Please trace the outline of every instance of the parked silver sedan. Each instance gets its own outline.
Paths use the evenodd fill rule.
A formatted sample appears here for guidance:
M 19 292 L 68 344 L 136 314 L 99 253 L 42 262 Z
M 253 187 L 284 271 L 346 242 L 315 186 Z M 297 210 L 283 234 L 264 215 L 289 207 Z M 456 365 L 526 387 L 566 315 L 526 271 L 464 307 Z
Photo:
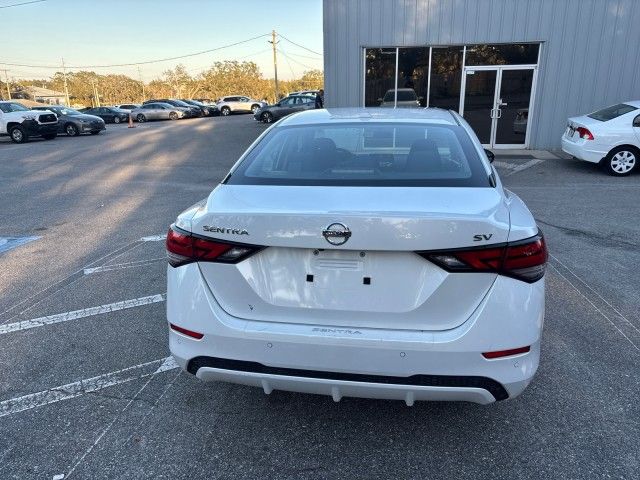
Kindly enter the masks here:
M 151 120 L 177 120 L 181 118 L 184 118 L 188 110 L 188 108 L 178 107 L 165 103 L 158 102 L 156 103 L 151 103 L 145 104 L 135 109 L 131 110 L 131 114 L 134 119 L 139 122 L 143 122 Z

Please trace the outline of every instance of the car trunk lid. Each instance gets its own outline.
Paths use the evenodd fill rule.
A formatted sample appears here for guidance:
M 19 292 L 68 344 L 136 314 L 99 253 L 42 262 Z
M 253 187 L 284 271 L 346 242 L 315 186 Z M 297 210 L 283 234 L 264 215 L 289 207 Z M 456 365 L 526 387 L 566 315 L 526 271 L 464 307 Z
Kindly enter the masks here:
M 500 192 L 492 188 L 321 187 L 221 185 L 210 196 L 206 207 L 196 211 L 188 225 L 194 234 L 224 240 L 268 247 L 237 264 L 200 263 L 200 269 L 215 298 L 230 315 L 246 319 L 331 326 L 437 330 L 454 328 L 468 319 L 490 289 L 496 277 L 494 273 L 449 273 L 418 255 L 416 251 L 452 249 L 507 242 L 509 230 L 509 214 Z M 333 237 L 322 233 L 330 230 L 343 231 L 344 227 L 351 233 L 343 244 L 335 245 L 327 241 L 342 242 L 345 236 Z

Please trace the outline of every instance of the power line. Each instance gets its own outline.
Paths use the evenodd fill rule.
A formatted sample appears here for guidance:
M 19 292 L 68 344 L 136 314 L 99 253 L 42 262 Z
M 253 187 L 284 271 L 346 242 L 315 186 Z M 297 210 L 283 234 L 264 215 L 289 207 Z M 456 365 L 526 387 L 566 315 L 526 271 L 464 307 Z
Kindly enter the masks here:
M 20 6 L 44 2 L 48 0 L 31 0 L 31 1 L 1 6 L 0 5 L 0 9 L 4 9 L 7 8 Z
M 289 55 L 282 50 L 280 49 L 278 49 L 279 52 L 288 59 L 309 70 L 316 70 L 318 69 L 304 64 L 300 62 L 293 58 L 289 57 Z
M 289 55 L 292 55 L 297 57 L 309 59 L 316 60 L 321 60 L 321 58 L 316 57 L 318 56 L 314 56 L 302 55 L 297 53 L 289 52 Z
M 273 49 L 270 48 L 265 49 L 260 51 L 254 52 L 250 54 L 235 58 L 234 60 L 241 60 L 259 55 L 264 53 L 269 52 Z M 186 70 L 186 71 L 190 73 L 195 71 L 202 72 L 206 70 L 211 68 L 213 65 L 213 63 L 210 64 L 205 66 L 191 68 Z
M 295 74 L 287 56 L 285 54 L 285 60 L 287 63 L 290 69 L 291 74 L 292 78 L 295 78 Z M 282 52 L 279 48 L 280 53 L 282 53 Z
M 214 48 L 188 54 L 178 56 L 159 59 L 120 64 L 102 65 L 90 65 L 74 66 L 70 65 L 66 68 L 73 69 L 109 68 L 115 67 L 136 66 L 174 60 L 191 57 L 208 53 L 228 48 L 262 38 L 271 34 L 263 34 L 248 39 Z M 0 65 L 17 66 L 22 67 L 33 68 L 60 69 L 59 65 L 54 66 L 48 65 L 36 65 L 22 64 L 3 62 L 0 61 Z
M 323 56 L 322 55 L 322 54 L 313 50 L 309 48 L 292 41 L 285 36 L 280 33 L 279 32 L 279 36 L 286 40 L 286 41 L 290 43 L 306 50 L 317 55 Z

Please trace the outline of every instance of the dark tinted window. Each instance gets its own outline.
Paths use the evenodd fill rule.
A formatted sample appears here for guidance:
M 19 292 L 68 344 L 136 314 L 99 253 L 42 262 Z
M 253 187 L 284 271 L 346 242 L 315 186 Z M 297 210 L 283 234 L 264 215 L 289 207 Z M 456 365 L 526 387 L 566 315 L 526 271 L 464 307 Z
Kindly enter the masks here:
M 438 124 L 384 123 L 366 124 L 358 123 L 281 127 L 271 130 L 247 156 L 227 180 L 228 184 L 359 186 L 445 186 L 486 187 L 490 186 L 487 173 L 470 139 L 462 127 Z
M 463 47 L 449 47 L 445 48 L 433 47 L 432 52 L 432 59 L 429 104 L 430 107 L 436 107 L 458 111 L 459 107 L 462 66 Z
M 591 118 L 601 121 L 608 121 L 628 113 L 638 109 L 637 108 L 627 104 L 618 104 L 597 111 L 587 115 Z
M 428 81 L 429 67 L 429 47 L 414 47 L 410 48 L 400 48 L 398 62 L 398 88 L 412 88 L 420 99 L 420 105 L 424 107 L 426 104 Z M 399 96 L 398 101 L 402 101 Z
M 485 65 L 506 65 L 529 64 L 537 64 L 538 60 L 538 56 L 539 44 L 496 44 L 492 45 L 467 45 L 465 63 L 468 66 Z
M 366 61 L 365 70 L 365 106 L 370 107 L 379 106 L 382 98 L 388 90 L 395 88 L 395 74 L 396 52 L 396 48 L 377 48 L 373 49 L 366 49 L 365 54 Z M 392 97 L 390 101 L 385 98 L 385 102 L 389 101 L 394 102 Z
M 417 100 L 417 96 L 414 90 L 398 90 L 397 99 L 398 102 L 403 101 L 413 101 Z

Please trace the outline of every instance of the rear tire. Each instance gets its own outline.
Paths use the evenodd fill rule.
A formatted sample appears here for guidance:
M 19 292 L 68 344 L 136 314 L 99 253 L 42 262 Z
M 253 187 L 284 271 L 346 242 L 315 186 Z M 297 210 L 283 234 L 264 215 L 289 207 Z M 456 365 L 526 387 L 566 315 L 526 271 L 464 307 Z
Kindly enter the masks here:
M 230 115 L 231 111 L 229 107 L 225 106 L 223 106 L 220 111 L 222 116 L 226 116 Z
M 605 167 L 611 176 L 626 176 L 631 174 L 637 167 L 638 161 L 640 161 L 640 151 L 632 147 L 625 146 L 612 149 L 604 160 Z
M 144 123 L 146 120 L 146 116 L 145 118 L 144 114 L 139 114 L 136 116 L 136 120 L 140 123 Z
M 261 116 L 263 123 L 269 124 L 273 122 L 274 118 L 272 113 L 268 112 L 264 112 Z
M 43 135 L 43 138 L 46 140 L 52 140 L 56 138 L 57 137 L 57 133 L 51 133 L 53 134 L 49 134 Z
M 10 129 L 9 133 L 11 140 L 15 143 L 26 143 L 28 140 L 28 136 L 23 127 L 19 126 L 15 126 Z
M 65 133 L 69 136 L 77 136 L 80 134 L 79 130 L 74 124 L 70 123 L 69 123 L 65 125 Z
M 114 122 L 115 124 L 119 124 L 121 122 L 120 118 L 116 116 L 115 118 L 114 116 Z

